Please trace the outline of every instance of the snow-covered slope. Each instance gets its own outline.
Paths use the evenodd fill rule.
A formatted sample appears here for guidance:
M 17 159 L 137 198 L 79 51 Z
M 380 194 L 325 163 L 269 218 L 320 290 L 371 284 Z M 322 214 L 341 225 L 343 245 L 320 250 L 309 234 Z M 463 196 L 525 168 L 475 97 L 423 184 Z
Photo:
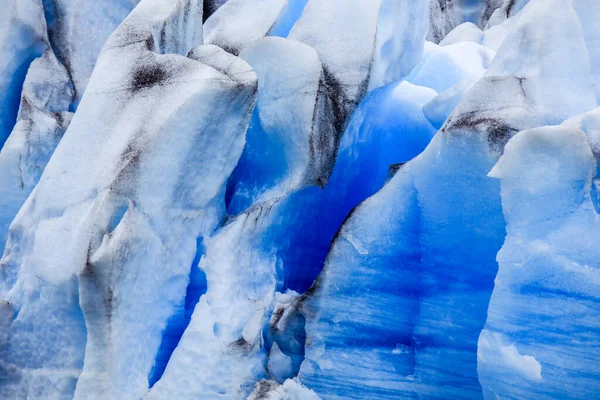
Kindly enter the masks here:
M 288 399 L 594 399 L 600 391 L 600 263 L 596 248 L 600 233 L 600 45 L 600 8 L 596 0 L 428 0 L 409 2 L 389 0 L 6 0 L 0 8 L 0 248 L 0 399 Z

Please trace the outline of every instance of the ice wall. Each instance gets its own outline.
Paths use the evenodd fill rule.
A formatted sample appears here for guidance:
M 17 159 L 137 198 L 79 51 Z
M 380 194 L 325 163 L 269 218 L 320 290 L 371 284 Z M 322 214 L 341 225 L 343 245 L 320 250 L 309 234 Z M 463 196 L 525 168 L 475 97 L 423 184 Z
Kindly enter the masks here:
M 484 28 L 495 10 L 501 7 L 506 14 L 510 13 L 515 0 L 429 0 L 430 15 L 429 24 L 428 40 L 438 43 L 454 28 L 466 22 L 474 23 L 481 28 Z
M 72 115 L 81 99 L 101 48 L 110 34 L 137 4 L 137 0 L 111 1 L 55 1 L 29 0 L 16 2 L 11 0 L 3 4 L 0 40 L 0 54 L 4 55 L 0 67 L 0 90 L 3 94 L 0 121 L 0 179 L 0 249 L 4 250 L 9 225 L 37 183 L 43 170 L 70 122 Z
M 3 56 L 0 62 L 0 150 L 4 144 L 13 128 L 17 118 L 22 88 L 29 66 L 33 60 L 43 54 L 48 45 L 47 40 L 46 26 L 42 4 L 36 0 L 27 1 L 6 0 L 0 15 L 0 51 Z
M 561 127 L 542 127 L 521 132 L 508 142 L 503 156 L 490 173 L 491 177 L 500 179 L 503 211 L 507 222 L 507 236 L 498 256 L 499 269 L 485 327 L 479 340 L 478 361 L 479 378 L 486 398 L 494 399 L 508 392 L 512 398 L 584 399 L 592 398 L 598 393 L 600 370 L 595 361 L 598 357 L 598 264 L 595 259 L 596 245 L 600 232 L 598 218 L 590 197 L 591 180 L 596 174 L 596 163 L 584 134 L 581 130 Z
M 426 150 L 400 169 L 384 189 L 357 209 L 338 234 L 319 278 L 311 290 L 293 306 L 306 317 L 306 357 L 299 374 L 300 379 L 324 398 L 337 398 L 351 395 L 368 397 L 374 392 L 385 398 L 477 398 L 482 396 L 477 368 L 479 335 L 488 317 L 488 302 L 493 291 L 497 268 L 496 257 L 505 235 L 499 185 L 486 175 L 502 153 L 505 142 L 520 130 L 531 126 L 556 123 L 596 106 L 586 44 L 577 15 L 569 2 L 555 2 L 551 8 L 538 1 L 527 9 L 508 34 L 484 76 L 468 90 Z M 578 95 L 567 106 L 558 104 L 567 88 Z M 543 52 L 544 43 L 564 46 L 564 50 L 553 53 Z M 426 62 L 409 79 L 422 75 L 426 83 Z M 523 41 L 524 34 L 536 34 L 534 41 Z M 364 299 L 355 307 L 350 298 Z
M 146 0 L 130 15 L 105 46 L 78 112 L 34 192 L 13 224 L 2 265 L 4 298 L 10 303 L 14 315 L 6 345 L 2 348 L 3 392 L 18 397 L 22 391 L 41 397 L 72 397 L 76 382 L 75 397 L 105 396 L 122 398 L 139 397 L 147 391 L 149 375 L 168 319 L 182 308 L 198 237 L 210 235 L 224 215 L 225 182 L 242 151 L 246 126 L 255 100 L 256 76 L 246 63 L 225 52 L 221 63 L 212 51 L 210 60 L 202 61 L 202 54 L 212 48 L 199 48 L 194 60 L 184 56 L 201 41 L 202 6 L 194 2 L 175 3 Z M 225 98 L 228 107 L 215 107 Z M 181 23 L 188 24 L 189 29 L 181 29 Z M 42 345 L 45 337 L 53 337 Z
M 592 0 L 478 0 L 403 2 L 383 0 L 141 0 L 67 1 L 9 1 L 0 6 L 0 142 L 0 246 L 7 245 L 0 265 L 0 398 L 239 399 L 358 399 L 593 398 L 600 382 L 594 248 L 600 204 L 598 169 L 600 134 L 596 18 L 600 10 Z

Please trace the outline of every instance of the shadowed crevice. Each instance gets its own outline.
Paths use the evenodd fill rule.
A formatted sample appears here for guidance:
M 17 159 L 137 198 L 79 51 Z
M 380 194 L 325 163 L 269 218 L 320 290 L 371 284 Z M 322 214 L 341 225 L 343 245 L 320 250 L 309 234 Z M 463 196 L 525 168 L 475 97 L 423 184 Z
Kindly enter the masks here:
M 203 237 L 197 238 L 197 251 L 191 266 L 189 280 L 183 305 L 177 308 L 177 312 L 168 320 L 167 325 L 163 333 L 161 344 L 156 356 L 154 365 L 148 376 L 149 388 L 153 387 L 155 383 L 159 381 L 164 372 L 172 354 L 178 345 L 180 340 L 189 324 L 194 310 L 202 295 L 206 293 L 207 289 L 206 275 L 199 267 L 200 260 L 205 250 L 203 244 Z

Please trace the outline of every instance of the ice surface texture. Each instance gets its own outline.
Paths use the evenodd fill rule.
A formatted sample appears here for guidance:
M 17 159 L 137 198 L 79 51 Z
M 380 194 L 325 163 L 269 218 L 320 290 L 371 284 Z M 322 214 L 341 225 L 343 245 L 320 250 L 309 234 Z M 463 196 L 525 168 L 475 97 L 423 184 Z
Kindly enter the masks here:
M 261 399 L 284 400 L 353 399 L 593 399 L 600 393 L 600 281 L 597 249 L 600 236 L 600 5 L 596 0 L 114 0 L 6 0 L 0 7 L 0 244 L 0 391 L 1 399 Z

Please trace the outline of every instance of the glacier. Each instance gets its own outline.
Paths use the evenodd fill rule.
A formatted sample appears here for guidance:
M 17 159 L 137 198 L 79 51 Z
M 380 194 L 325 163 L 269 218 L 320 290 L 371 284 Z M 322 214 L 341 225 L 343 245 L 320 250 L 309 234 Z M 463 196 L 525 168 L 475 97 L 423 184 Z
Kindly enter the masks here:
M 592 399 L 600 397 L 600 102 L 600 2 L 594 0 L 84 0 L 5 0 L 0 6 L 0 399 L 233 399 L 310 400 L 365 399 Z

